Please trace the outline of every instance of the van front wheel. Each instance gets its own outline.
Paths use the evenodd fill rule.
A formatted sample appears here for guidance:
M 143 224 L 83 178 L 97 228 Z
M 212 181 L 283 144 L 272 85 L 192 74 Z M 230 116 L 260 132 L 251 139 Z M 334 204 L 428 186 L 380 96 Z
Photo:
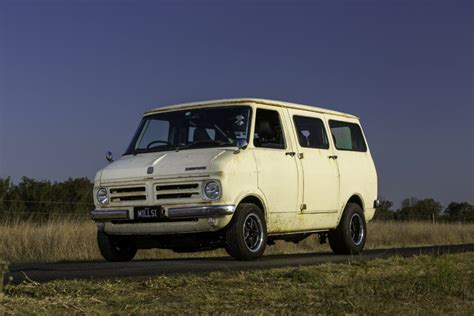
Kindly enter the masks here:
M 265 250 L 267 241 L 267 234 L 266 223 L 261 209 L 256 205 L 249 203 L 242 203 L 237 208 L 231 223 L 226 232 L 226 246 L 225 248 L 229 255 L 238 260 L 254 260 L 262 256 Z
M 97 239 L 100 252 L 105 259 L 110 262 L 124 262 L 129 261 L 133 259 L 137 252 L 137 248 L 134 242 L 128 238 L 120 236 L 109 235 L 102 231 L 98 231 L 97 235 Z
M 367 229 L 364 214 L 360 206 L 354 203 L 348 203 L 344 211 L 339 224 L 336 229 L 329 231 L 328 235 L 329 239 L 329 243 L 331 248 L 335 254 L 360 254 L 364 247 L 366 241 Z

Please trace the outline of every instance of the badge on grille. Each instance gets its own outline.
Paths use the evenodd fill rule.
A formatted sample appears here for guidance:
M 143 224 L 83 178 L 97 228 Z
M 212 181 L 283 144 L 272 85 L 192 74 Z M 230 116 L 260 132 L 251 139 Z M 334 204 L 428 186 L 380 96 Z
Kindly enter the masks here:
M 154 172 L 154 168 L 152 167 L 148 167 L 147 172 L 147 174 L 152 174 Z

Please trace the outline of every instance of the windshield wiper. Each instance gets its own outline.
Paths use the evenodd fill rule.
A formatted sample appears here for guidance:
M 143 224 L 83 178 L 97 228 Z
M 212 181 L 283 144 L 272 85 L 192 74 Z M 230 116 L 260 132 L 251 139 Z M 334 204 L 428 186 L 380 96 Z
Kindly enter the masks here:
M 216 144 L 220 146 L 228 144 L 228 145 L 232 145 L 232 143 L 222 141 L 210 140 L 206 140 L 204 141 L 196 141 L 185 145 L 179 146 L 176 147 L 176 151 L 178 152 L 179 150 L 193 147 L 194 145 L 209 144 Z
M 228 136 L 217 124 L 214 124 L 215 129 L 221 133 L 227 140 L 228 142 L 233 143 L 233 139 Z

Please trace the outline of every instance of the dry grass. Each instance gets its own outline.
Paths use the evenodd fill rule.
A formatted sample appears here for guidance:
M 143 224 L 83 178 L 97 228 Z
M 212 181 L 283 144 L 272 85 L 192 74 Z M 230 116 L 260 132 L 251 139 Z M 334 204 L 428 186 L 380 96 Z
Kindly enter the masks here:
M 39 222 L 30 220 L 12 219 L 3 221 L 0 225 L 0 258 L 10 262 L 25 262 L 29 261 L 50 262 L 68 260 L 89 260 L 98 259 L 100 254 L 95 243 L 95 224 L 83 217 L 71 217 L 64 219 L 51 219 L 45 222 Z
M 7 270 L 8 266 L 6 263 L 0 260 L 0 300 L 2 299 L 3 295 L 3 290 L 4 276 L 4 272 Z
M 401 247 L 423 245 L 461 244 L 466 243 L 474 243 L 474 224 L 446 223 L 433 224 L 430 222 L 374 222 L 369 224 L 368 248 L 395 247 Z
M 12 262 L 48 262 L 86 260 L 102 260 L 96 245 L 96 225 L 86 217 L 70 217 L 72 218 L 51 219 L 42 223 L 29 220 L 3 220 L 0 224 L 0 258 Z M 449 244 L 474 243 L 474 224 L 433 224 L 426 222 L 374 222 L 369 224 L 368 231 L 368 239 L 366 248 L 398 247 L 424 245 Z M 266 254 L 328 251 L 329 247 L 325 245 L 319 245 L 315 235 L 297 244 L 281 242 L 267 248 Z M 145 259 L 198 256 L 217 256 L 226 255 L 223 250 L 202 253 L 186 254 L 175 254 L 169 250 L 140 250 L 136 258 Z

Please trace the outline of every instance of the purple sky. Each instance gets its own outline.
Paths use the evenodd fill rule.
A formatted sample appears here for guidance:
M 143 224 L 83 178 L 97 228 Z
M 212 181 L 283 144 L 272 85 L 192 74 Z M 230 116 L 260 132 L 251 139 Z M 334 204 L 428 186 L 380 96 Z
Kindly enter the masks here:
M 85 176 L 92 178 L 97 170 L 106 164 L 104 152 L 111 149 L 117 156 L 123 153 L 145 109 L 173 103 L 231 97 L 261 97 L 317 105 L 358 115 L 361 119 L 378 169 L 380 195 L 398 204 L 404 197 L 433 197 L 446 205 L 451 201 L 474 201 L 473 15 L 473 1 L 235 1 L 224 5 L 219 1 L 23 1 L 0 1 L 0 177 L 11 176 L 15 182 L 22 176 L 53 180 Z

